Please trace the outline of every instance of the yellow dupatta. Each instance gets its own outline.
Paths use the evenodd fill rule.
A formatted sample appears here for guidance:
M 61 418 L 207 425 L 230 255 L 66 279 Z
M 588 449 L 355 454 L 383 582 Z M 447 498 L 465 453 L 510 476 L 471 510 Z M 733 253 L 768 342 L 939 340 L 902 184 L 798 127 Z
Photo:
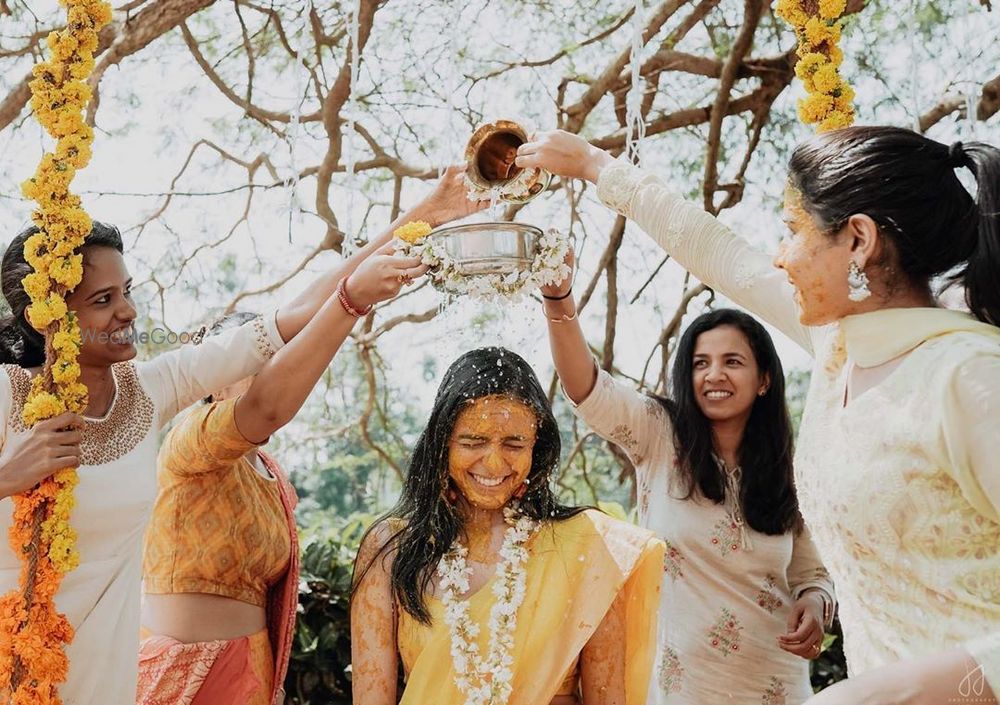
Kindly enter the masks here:
M 665 546 L 652 533 L 590 509 L 563 522 L 547 522 L 529 544 L 525 598 L 519 609 L 514 640 L 512 694 L 508 705 L 546 705 L 559 691 L 564 679 L 574 671 L 582 650 L 621 591 L 625 600 L 626 705 L 644 705 L 654 662 L 658 604 Z M 400 610 L 397 642 L 408 680 L 400 705 L 464 705 L 466 699 L 455 684 L 449 631 L 443 620 L 443 605 L 432 597 L 427 601 L 434 623 L 428 628 Z M 477 644 L 482 654 L 487 654 L 489 635 L 489 613 L 494 601 L 490 580 L 469 599 L 469 617 L 481 626 Z

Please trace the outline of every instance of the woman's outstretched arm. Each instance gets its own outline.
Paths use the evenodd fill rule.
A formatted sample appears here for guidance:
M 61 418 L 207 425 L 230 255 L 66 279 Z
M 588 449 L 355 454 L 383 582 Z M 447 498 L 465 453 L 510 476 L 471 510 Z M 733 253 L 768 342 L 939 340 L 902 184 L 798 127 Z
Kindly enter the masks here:
M 794 299 L 794 290 L 783 273 L 772 266 L 770 256 L 753 248 L 710 214 L 671 191 L 659 178 L 649 172 L 613 158 L 606 152 L 596 148 L 577 135 L 561 131 L 540 133 L 518 149 L 517 166 L 543 168 L 559 175 L 586 179 L 597 185 L 599 197 L 606 205 L 634 221 L 668 254 L 701 281 L 772 324 L 809 352 L 813 349 L 812 334 L 799 321 L 799 311 Z
M 322 275 L 287 305 L 281 307 L 277 314 L 277 327 L 283 340 L 287 342 L 296 336 L 335 292 L 341 279 L 349 276 L 366 258 L 389 242 L 395 229 L 407 222 L 421 220 L 427 222 L 433 227 L 464 217 L 488 206 L 488 202 L 472 202 L 467 199 L 464 183 L 465 166 L 452 166 L 447 169 L 432 193 L 420 202 L 412 209 L 395 220 L 376 238 L 337 267 Z M 411 279 L 418 275 L 413 272 Z

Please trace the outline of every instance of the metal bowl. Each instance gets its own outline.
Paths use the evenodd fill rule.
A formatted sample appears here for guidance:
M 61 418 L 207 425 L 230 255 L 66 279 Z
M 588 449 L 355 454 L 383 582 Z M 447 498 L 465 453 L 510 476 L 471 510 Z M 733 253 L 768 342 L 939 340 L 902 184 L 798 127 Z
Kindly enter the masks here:
M 456 271 L 462 275 L 509 274 L 513 272 L 529 270 L 534 259 L 543 231 L 535 226 L 510 222 L 486 222 L 452 226 L 437 229 L 427 236 L 429 241 L 440 243 L 456 265 Z

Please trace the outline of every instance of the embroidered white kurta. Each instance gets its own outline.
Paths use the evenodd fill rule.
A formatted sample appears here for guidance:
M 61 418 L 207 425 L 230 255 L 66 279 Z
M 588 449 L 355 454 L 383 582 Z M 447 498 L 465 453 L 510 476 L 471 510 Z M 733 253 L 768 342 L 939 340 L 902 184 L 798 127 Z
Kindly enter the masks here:
M 156 465 L 158 432 L 177 412 L 201 398 L 255 373 L 282 344 L 272 315 L 207 339 L 199 346 L 185 346 L 145 362 L 115 364 L 112 369 L 116 385 L 115 399 L 107 415 L 100 419 L 88 419 L 81 448 L 83 459 L 70 522 L 78 534 L 79 567 L 65 576 L 55 600 L 57 609 L 65 614 L 77 633 L 67 650 L 70 665 L 67 681 L 59 688 L 64 705 L 134 705 L 138 659 L 142 538 L 157 494 Z M 30 382 L 25 370 L 6 364 L 0 376 L 0 445 L 16 434 L 26 433 L 20 415 Z M 13 499 L 0 499 L 0 592 L 17 589 L 20 565 L 7 540 L 12 516 Z
M 769 536 L 744 525 L 745 541 L 740 529 L 741 515 L 733 505 L 733 492 L 722 505 L 699 497 L 686 499 L 678 481 L 678 467 L 669 418 L 660 403 L 600 370 L 594 389 L 575 411 L 589 427 L 624 450 L 636 468 L 640 525 L 655 532 L 667 545 L 660 601 L 657 658 L 647 703 L 661 705 L 701 705 L 712 703 L 799 705 L 811 696 L 808 661 L 780 649 L 775 638 L 787 631 L 787 620 L 793 602 L 808 588 L 821 588 L 833 599 L 832 583 L 807 532 Z
M 635 221 L 671 256 L 702 281 L 773 324 L 816 356 L 797 448 L 795 471 L 801 511 L 837 587 L 848 665 L 852 675 L 899 660 L 963 646 L 975 657 L 995 693 L 1000 691 L 1000 329 L 975 321 L 969 314 L 943 309 L 890 309 L 849 317 L 832 326 L 811 329 L 800 324 L 792 289 L 783 273 L 771 266 L 770 257 L 754 249 L 710 215 L 671 192 L 657 177 L 622 162 L 603 169 L 597 191 L 606 204 Z M 852 366 L 872 367 L 903 358 L 886 379 L 845 404 L 846 383 Z

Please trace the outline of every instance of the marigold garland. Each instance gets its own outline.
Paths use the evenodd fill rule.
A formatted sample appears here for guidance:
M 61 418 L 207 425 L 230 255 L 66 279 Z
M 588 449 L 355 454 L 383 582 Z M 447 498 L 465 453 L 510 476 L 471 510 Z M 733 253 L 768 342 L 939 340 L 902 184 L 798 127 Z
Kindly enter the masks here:
M 854 90 L 840 77 L 839 68 L 844 56 L 838 45 L 841 37 L 841 19 L 846 7 L 846 0 L 777 0 L 776 13 L 794 27 L 798 40 L 796 74 L 803 82 L 808 95 L 798 102 L 799 119 L 808 124 L 818 124 L 818 132 L 850 126 L 854 120 Z
M 82 257 L 79 250 L 92 225 L 77 196 L 68 191 L 74 175 L 90 161 L 93 130 L 84 122 L 83 111 L 92 94 L 85 80 L 93 70 L 99 30 L 111 20 L 111 5 L 103 0 L 59 0 L 68 12 L 66 28 L 48 34 L 49 59 L 33 67 L 31 106 L 38 120 L 57 142 L 54 151 L 44 155 L 34 175 L 22 185 L 23 194 L 39 204 L 31 218 L 40 231 L 25 242 L 24 256 L 34 271 L 22 280 L 31 301 L 27 311 L 31 324 L 46 335 L 46 360 L 43 372 L 35 376 L 21 417 L 28 426 L 68 411 L 83 412 L 87 403 L 87 388 L 79 382 L 80 368 L 77 361 L 82 335 L 75 317 L 67 308 L 66 297 L 82 279 Z M 0 598 L 0 631 L 9 638 L 0 643 L 0 693 L 9 691 L 12 705 L 61 704 L 57 686 L 65 680 L 69 664 L 63 647 L 73 640 L 74 631 L 65 616 L 56 611 L 54 600 L 64 574 L 77 567 L 76 534 L 69 523 L 78 476 L 74 467 L 59 471 L 28 492 L 14 497 L 14 513 L 9 543 L 23 561 L 18 589 Z

